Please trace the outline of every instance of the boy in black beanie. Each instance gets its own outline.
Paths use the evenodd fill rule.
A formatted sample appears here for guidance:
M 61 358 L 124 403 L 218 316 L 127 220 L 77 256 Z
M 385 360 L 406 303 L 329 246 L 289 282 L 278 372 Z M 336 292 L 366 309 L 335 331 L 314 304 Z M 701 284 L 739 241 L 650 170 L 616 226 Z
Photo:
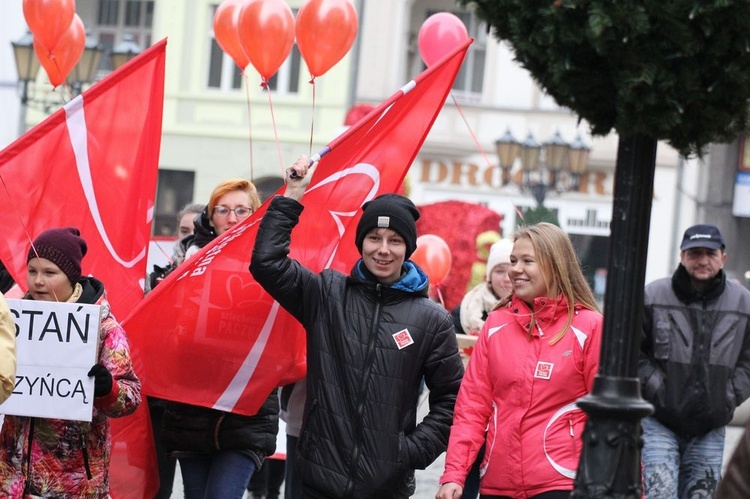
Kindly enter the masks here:
M 356 231 L 355 243 L 362 257 L 347 276 L 328 268 L 317 275 L 287 257 L 293 229 L 304 207 L 299 202 L 313 173 L 304 155 L 288 169 L 286 194 L 273 199 L 261 223 L 250 267 L 253 277 L 306 328 L 308 343 L 307 394 L 303 429 L 298 441 L 293 482 L 284 485 L 293 489 L 292 497 L 407 498 L 414 492 L 414 469 L 424 469 L 445 450 L 463 369 L 452 324 L 448 312 L 427 298 L 428 278 L 409 257 L 416 248 L 418 210 L 409 199 L 393 194 L 384 194 L 363 205 L 363 212 Z M 430 413 L 416 425 L 418 393 L 422 376 L 430 392 Z

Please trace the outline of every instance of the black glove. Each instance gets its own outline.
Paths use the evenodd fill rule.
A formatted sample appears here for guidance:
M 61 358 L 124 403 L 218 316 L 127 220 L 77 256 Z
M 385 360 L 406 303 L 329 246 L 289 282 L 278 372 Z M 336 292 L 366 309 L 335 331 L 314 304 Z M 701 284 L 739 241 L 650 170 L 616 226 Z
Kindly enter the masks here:
M 88 373 L 88 377 L 95 377 L 95 388 L 94 393 L 95 397 L 102 397 L 107 395 L 112 391 L 113 381 L 112 376 L 106 367 L 99 362 L 92 367 Z

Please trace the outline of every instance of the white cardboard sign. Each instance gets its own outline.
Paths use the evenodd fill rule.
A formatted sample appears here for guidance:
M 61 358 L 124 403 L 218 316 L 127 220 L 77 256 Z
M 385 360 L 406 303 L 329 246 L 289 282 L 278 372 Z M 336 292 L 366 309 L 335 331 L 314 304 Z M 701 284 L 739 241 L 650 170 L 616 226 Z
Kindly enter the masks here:
M 6 300 L 16 325 L 17 374 L 15 387 L 12 394 L 0 407 L 0 413 L 4 414 L 83 421 L 91 421 L 93 408 L 94 390 L 93 378 L 87 376 L 88 371 L 96 363 L 100 314 L 100 305 L 10 299 Z

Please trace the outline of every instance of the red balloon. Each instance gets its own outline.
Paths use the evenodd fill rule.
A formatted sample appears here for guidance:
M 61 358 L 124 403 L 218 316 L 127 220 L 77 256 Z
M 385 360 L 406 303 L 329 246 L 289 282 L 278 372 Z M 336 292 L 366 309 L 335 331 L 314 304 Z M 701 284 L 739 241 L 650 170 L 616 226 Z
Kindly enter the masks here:
M 320 76 L 326 72 L 338 62 L 350 49 L 356 37 L 358 26 L 358 18 L 356 10 L 349 0 L 306 0 L 297 13 L 296 22 L 296 41 L 302 57 L 305 61 L 311 75 L 315 77 Z
M 452 258 L 450 249 L 448 245 L 443 239 L 436 235 L 427 234 L 417 237 L 417 247 L 410 259 L 416 263 L 426 274 L 431 285 L 436 286 L 440 284 L 450 271 L 452 264 Z
M 469 38 L 467 30 L 465 25 L 456 15 L 445 12 L 440 12 L 428 17 L 422 25 L 418 35 L 418 45 L 421 57 L 427 66 L 430 66 L 437 61 L 454 50 L 457 46 Z
M 252 0 L 241 7 L 239 16 L 238 31 L 241 45 L 250 62 L 262 77 L 264 81 L 268 81 L 278 70 L 290 53 L 294 40 L 294 16 L 289 6 L 282 0 Z
M 56 47 L 52 52 L 48 50 L 34 37 L 33 44 L 35 52 L 41 64 L 44 68 L 52 85 L 56 87 L 63 83 L 70 72 L 75 66 L 79 60 L 85 48 L 85 29 L 82 21 L 76 13 L 67 31 L 63 33 Z
M 242 6 L 252 0 L 224 0 L 218 7 L 215 13 L 213 21 L 214 33 L 217 42 L 224 52 L 228 54 L 239 68 L 243 70 L 246 68 L 250 61 L 240 43 L 240 39 L 238 29 L 239 13 Z
M 75 13 L 75 0 L 23 0 L 23 12 L 27 25 L 34 36 L 34 40 L 49 52 L 55 49 L 61 38 L 73 21 L 73 17 Z

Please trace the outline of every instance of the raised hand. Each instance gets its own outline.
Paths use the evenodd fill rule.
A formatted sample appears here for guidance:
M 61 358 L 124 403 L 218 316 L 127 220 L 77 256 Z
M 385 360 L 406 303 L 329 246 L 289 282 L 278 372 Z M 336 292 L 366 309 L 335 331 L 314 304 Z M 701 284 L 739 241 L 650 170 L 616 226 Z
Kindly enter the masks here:
M 286 178 L 285 176 L 286 189 L 284 195 L 296 200 L 300 200 L 310 182 L 318 163 L 311 164 L 309 157 L 306 155 L 301 155 L 290 167 L 286 169 Z

